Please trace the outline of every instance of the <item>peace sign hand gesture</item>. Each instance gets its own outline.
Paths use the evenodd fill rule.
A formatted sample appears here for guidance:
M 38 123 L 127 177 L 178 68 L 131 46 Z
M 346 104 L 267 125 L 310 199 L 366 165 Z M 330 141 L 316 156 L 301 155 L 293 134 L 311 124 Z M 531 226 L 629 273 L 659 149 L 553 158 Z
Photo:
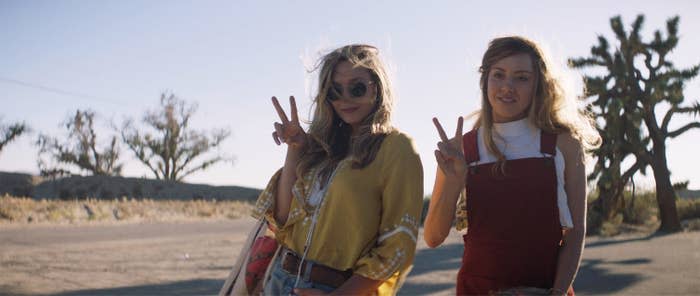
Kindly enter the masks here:
M 459 117 L 454 138 L 448 139 L 446 134 L 439 121 L 437 118 L 433 118 L 433 122 L 437 129 L 441 140 L 437 145 L 439 150 L 435 150 L 435 154 L 439 167 L 445 176 L 447 181 L 453 182 L 457 182 L 457 184 L 464 185 L 467 168 L 467 164 L 464 156 L 462 138 L 463 122 L 463 118 Z
M 277 145 L 281 145 L 281 143 L 286 143 L 291 148 L 298 150 L 306 146 L 306 134 L 300 125 L 298 117 L 297 109 L 294 96 L 290 96 L 290 105 L 291 121 L 289 120 L 276 97 L 272 96 L 272 102 L 281 120 L 281 123 L 277 122 L 274 123 L 275 130 L 272 134 L 273 138 Z

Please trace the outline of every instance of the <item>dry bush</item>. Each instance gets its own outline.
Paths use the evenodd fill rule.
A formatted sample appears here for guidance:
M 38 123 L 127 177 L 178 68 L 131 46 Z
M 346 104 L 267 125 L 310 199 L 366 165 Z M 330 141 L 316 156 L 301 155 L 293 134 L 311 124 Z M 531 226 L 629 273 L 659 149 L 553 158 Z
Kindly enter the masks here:
M 88 199 L 80 200 L 37 200 L 28 198 L 5 195 L 0 198 L 0 224 L 5 223 L 82 223 L 126 221 L 130 222 L 147 221 L 168 221 L 234 219 L 250 214 L 252 207 L 251 203 L 238 201 L 195 200 L 189 201 L 171 200 L 135 199 L 124 198 L 109 200 Z
M 641 191 L 632 196 L 631 192 L 627 191 L 624 194 L 624 200 L 626 207 L 611 221 L 606 221 L 599 225 L 594 223 L 600 215 L 591 205 L 597 198 L 595 192 L 589 195 L 588 222 L 588 233 L 606 236 L 613 236 L 622 233 L 633 231 L 638 231 L 649 232 L 654 230 L 660 225 L 658 205 L 656 199 L 655 191 Z M 676 204 L 679 218 L 686 229 L 691 231 L 700 230 L 700 198 L 691 199 L 693 198 L 685 199 L 681 198 L 676 200 Z
M 622 222 L 634 225 L 656 225 L 659 221 L 659 216 L 658 204 L 655 193 L 650 191 L 646 191 L 640 192 L 632 196 L 631 192 L 627 191 L 623 193 L 626 207 L 623 211 L 623 220 Z
M 677 207 L 679 218 L 680 220 L 693 219 L 700 219 L 700 197 L 695 199 L 681 199 L 677 200 Z
M 598 232 L 599 235 L 606 237 L 614 236 L 620 234 L 622 231 L 622 227 L 623 215 L 619 214 L 615 216 L 615 218 L 610 221 L 604 221 L 600 227 L 600 229 Z

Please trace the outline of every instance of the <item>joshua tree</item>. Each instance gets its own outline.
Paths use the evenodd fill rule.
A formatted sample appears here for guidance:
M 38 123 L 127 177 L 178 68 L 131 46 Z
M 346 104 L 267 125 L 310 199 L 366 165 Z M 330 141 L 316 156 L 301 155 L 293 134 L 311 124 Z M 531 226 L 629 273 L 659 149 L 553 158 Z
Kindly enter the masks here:
M 653 41 L 643 42 L 640 32 L 645 17 L 640 14 L 633 23 L 630 32 L 626 32 L 620 16 L 611 18 L 611 26 L 618 43 L 612 49 L 606 37 L 598 36 L 598 46 L 592 47 L 590 57 L 569 60 L 571 67 L 580 68 L 592 67 L 605 69 L 605 74 L 601 76 L 585 76 L 586 96 L 594 98 L 589 107 L 599 117 L 598 124 L 605 124 L 600 130 L 603 137 L 603 146 L 596 152 L 599 158 L 592 178 L 599 176 L 600 191 L 606 191 L 603 202 L 612 205 L 619 205 L 624 182 L 637 171 L 644 173 L 647 166 L 651 167 L 654 175 L 661 222 L 659 231 L 672 232 L 681 230 L 676 208 L 674 191 L 670 178 L 666 155 L 666 140 L 680 135 L 693 128 L 700 128 L 700 122 L 696 121 L 689 122 L 676 129 L 670 129 L 669 124 L 675 114 L 691 114 L 696 115 L 700 113 L 700 105 L 696 101 L 693 105 L 684 104 L 685 98 L 683 92 L 685 82 L 697 76 L 700 64 L 687 69 L 677 70 L 667 56 L 679 43 L 678 30 L 679 17 L 670 18 L 667 22 L 665 38 L 659 30 L 655 31 Z M 621 175 L 620 164 L 625 157 L 631 154 L 636 158 L 636 162 Z M 664 112 L 661 120 L 657 120 L 657 112 Z M 666 104 L 670 107 L 666 111 L 658 107 Z
M 121 132 L 123 140 L 138 159 L 152 171 L 157 179 L 180 181 L 185 177 L 197 171 L 206 169 L 212 165 L 221 161 L 232 161 L 232 159 L 218 154 L 194 164 L 195 159 L 205 154 L 213 148 L 217 148 L 231 133 L 226 129 L 217 129 L 212 131 L 210 136 L 201 131 L 190 130 L 188 125 L 191 117 L 196 112 L 196 106 L 187 104 L 172 94 L 168 95 L 162 94 L 160 100 L 160 109 L 156 111 L 147 111 L 142 120 L 144 124 L 152 129 L 153 133 L 144 132 L 135 126 L 130 118 L 124 123 Z
M 71 167 L 76 167 L 93 175 L 119 175 L 123 166 L 117 163 L 119 156 L 119 149 L 116 135 L 111 137 L 110 144 L 100 152 L 97 146 L 97 136 L 94 127 L 95 112 L 89 110 L 85 111 L 77 110 L 75 115 L 71 117 L 63 124 L 68 132 L 66 140 L 62 142 L 57 139 L 41 133 L 36 143 L 39 148 L 38 166 L 42 175 L 51 176 L 71 174 Z M 47 154 L 51 161 L 44 158 Z
M 29 130 L 25 123 L 14 123 L 7 125 L 0 123 L 0 153 L 6 145 L 10 142 L 14 140 L 21 135 Z

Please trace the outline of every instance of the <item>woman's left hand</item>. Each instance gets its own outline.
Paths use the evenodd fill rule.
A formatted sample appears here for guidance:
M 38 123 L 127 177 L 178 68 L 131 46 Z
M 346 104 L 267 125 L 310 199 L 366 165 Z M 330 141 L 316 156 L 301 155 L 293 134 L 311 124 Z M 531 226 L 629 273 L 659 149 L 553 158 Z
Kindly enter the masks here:
M 302 289 L 303 288 L 298 288 L 293 290 L 296 295 L 303 296 L 323 295 L 327 295 L 327 293 L 321 290 L 317 289 L 306 288 Z

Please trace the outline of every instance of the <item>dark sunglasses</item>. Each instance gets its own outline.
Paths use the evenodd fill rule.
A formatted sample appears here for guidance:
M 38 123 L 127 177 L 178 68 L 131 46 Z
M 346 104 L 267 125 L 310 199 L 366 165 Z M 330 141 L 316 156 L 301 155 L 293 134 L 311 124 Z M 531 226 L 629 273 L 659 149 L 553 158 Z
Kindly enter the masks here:
M 328 101 L 335 101 L 341 98 L 344 94 L 348 96 L 353 99 L 358 99 L 364 97 L 367 93 L 370 85 L 374 83 L 373 81 L 366 81 L 368 82 L 361 81 L 352 83 L 344 89 L 339 85 L 334 85 L 328 90 L 327 97 Z

